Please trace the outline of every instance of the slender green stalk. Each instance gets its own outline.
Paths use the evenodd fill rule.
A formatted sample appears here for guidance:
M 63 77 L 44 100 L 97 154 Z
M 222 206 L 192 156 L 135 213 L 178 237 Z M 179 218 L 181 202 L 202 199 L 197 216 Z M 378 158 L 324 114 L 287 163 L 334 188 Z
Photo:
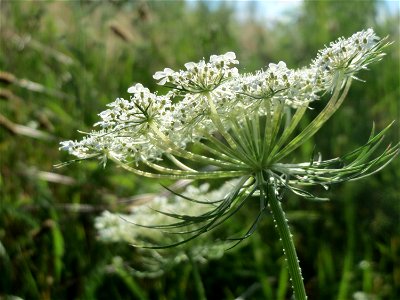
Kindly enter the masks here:
M 194 278 L 195 287 L 198 295 L 198 299 L 201 300 L 207 300 L 205 291 L 203 283 L 199 272 L 197 263 L 194 261 L 190 253 L 187 253 L 187 255 L 191 264 Z
M 261 238 L 260 233 L 256 231 L 251 239 L 252 243 L 253 254 L 253 258 L 255 262 L 255 268 L 256 266 L 258 280 L 261 284 L 262 292 L 263 290 L 263 295 L 265 299 L 274 299 L 272 288 L 268 278 L 268 274 L 265 271 L 265 258 L 269 257 L 269 252 L 268 248 L 263 247 L 261 243 Z
M 296 300 L 306 300 L 307 298 L 304 285 L 300 267 L 299 262 L 290 230 L 289 226 L 280 202 L 277 198 L 274 191 L 273 186 L 268 186 L 270 184 L 266 183 L 261 185 L 260 184 L 261 194 L 267 195 L 268 199 L 269 206 L 275 222 L 276 227 L 278 231 L 283 245 L 284 251 L 286 258 L 294 292 Z M 259 178 L 262 176 L 260 173 Z
M 222 122 L 220 118 L 214 103 L 209 92 L 206 95 L 210 110 L 210 117 L 215 126 L 217 127 L 218 131 L 225 139 L 232 148 L 236 150 L 237 146 L 233 139 L 224 127 Z

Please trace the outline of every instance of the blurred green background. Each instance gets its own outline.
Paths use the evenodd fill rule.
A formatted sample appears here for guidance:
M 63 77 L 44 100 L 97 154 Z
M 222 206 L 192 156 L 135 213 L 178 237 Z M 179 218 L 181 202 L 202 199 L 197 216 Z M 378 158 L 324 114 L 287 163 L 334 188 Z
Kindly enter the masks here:
M 157 181 L 137 177 L 110 164 L 104 169 L 95 162 L 86 162 L 55 170 L 53 165 L 72 158 L 58 151 L 58 142 L 79 137 L 77 130 L 87 131 L 107 104 L 119 96 L 126 96 L 126 88 L 139 81 L 153 90 L 158 89 L 151 75 L 165 67 L 180 68 L 184 63 L 228 51 L 236 52 L 242 72 L 252 71 L 283 59 L 291 69 L 308 64 L 321 47 L 340 36 L 348 36 L 357 31 L 371 27 L 381 36 L 389 35 L 394 44 L 388 48 L 386 58 L 358 75 L 367 82 L 355 81 L 344 105 L 316 136 L 298 152 L 299 158 L 309 157 L 314 147 L 326 158 L 342 155 L 367 141 L 373 122 L 380 130 L 393 120 L 399 120 L 400 83 L 399 76 L 399 4 L 379 1 L 301 1 L 272 20 L 261 18 L 262 12 L 280 1 L 267 3 L 243 2 L 238 15 L 238 2 L 132 1 L 2 1 L 0 7 L 0 299 L 12 299 L 11 295 L 26 299 L 197 299 L 190 264 L 180 264 L 162 277 L 151 279 L 133 277 L 123 268 L 109 267 L 114 257 L 121 256 L 128 264 L 136 260 L 138 254 L 132 246 L 121 244 L 104 244 L 97 240 L 93 220 L 105 209 L 115 212 L 126 211 L 133 196 L 161 190 Z M 365 180 L 333 186 L 328 192 L 318 188 L 312 192 L 332 198 L 328 203 L 311 202 L 288 195 L 284 203 L 296 242 L 309 299 L 400 299 L 400 165 L 397 159 L 384 170 Z M 240 247 L 230 250 L 219 260 L 200 265 L 199 269 L 208 299 L 282 299 L 290 299 L 291 291 L 280 243 L 270 217 L 266 216 L 255 234 Z M 232 231 L 241 231 L 240 226 L 255 217 L 257 208 L 250 206 L 228 225 Z M 399 141 L 399 125 L 395 124 L 386 141 Z M 324 106 L 321 100 L 308 115 L 309 119 Z

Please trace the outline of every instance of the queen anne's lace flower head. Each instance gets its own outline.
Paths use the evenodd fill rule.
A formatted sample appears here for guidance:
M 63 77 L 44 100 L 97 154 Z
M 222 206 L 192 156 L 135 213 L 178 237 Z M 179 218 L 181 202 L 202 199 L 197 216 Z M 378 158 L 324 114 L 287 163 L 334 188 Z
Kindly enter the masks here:
M 104 127 L 102 128 L 114 127 L 114 129 L 122 129 L 134 125 L 133 127 L 140 133 L 140 128 L 147 127 L 150 122 L 156 122 L 163 125 L 163 127 L 168 127 L 171 120 L 171 103 L 168 96 L 158 96 L 145 87 L 141 84 L 136 84 L 128 89 L 128 91 L 131 95 L 129 101 L 122 98 L 118 98 L 113 102 L 107 105 L 110 109 L 105 110 L 99 114 L 102 120 L 94 125 Z
M 146 226 L 161 225 L 165 225 L 174 222 L 174 219 L 157 211 L 162 211 L 168 213 L 175 213 L 194 216 L 200 213 L 207 213 L 213 209 L 213 202 L 223 199 L 230 191 L 235 184 L 237 180 L 233 180 L 225 183 L 218 189 L 210 190 L 210 185 L 206 183 L 199 186 L 189 185 L 182 194 L 185 197 L 206 203 L 202 205 L 187 201 L 183 201 L 178 195 L 162 196 L 156 196 L 151 202 L 133 207 L 130 214 L 118 214 L 105 211 L 95 219 L 95 226 L 97 230 L 99 240 L 110 243 L 122 242 L 132 244 L 142 244 L 146 241 L 159 245 L 178 241 L 182 238 L 178 235 L 168 235 L 158 230 L 151 229 Z M 172 267 L 182 262 L 186 262 L 190 259 L 198 263 L 203 263 L 211 259 L 218 259 L 223 255 L 224 251 L 231 243 L 229 242 L 223 242 L 217 243 L 209 236 L 204 235 L 186 247 L 172 249 L 168 252 L 149 249 L 139 251 L 138 258 L 142 260 L 142 270 L 134 270 L 134 274 L 141 276 L 147 276 L 160 275 Z M 149 256 L 153 258 L 151 261 L 146 261 Z
M 161 96 L 138 83 L 128 89 L 129 100 L 120 97 L 108 105 L 108 109 L 99 114 L 101 120 L 95 124 L 101 130 L 89 132 L 81 141 L 63 141 L 60 148 L 81 159 L 97 157 L 104 162 L 111 159 L 127 169 L 141 175 L 153 177 L 184 178 L 207 178 L 234 177 L 253 174 L 255 170 L 272 170 L 277 162 L 289 154 L 317 131 L 342 103 L 356 73 L 383 56 L 384 39 L 379 39 L 371 28 L 357 33 L 346 39 L 340 38 L 319 52 L 310 65 L 300 69 L 291 69 L 283 62 L 271 63 L 264 69 L 248 74 L 239 74 L 237 67 L 239 63 L 234 52 L 228 52 L 222 55 L 212 55 L 209 59 L 186 63 L 184 70 L 175 71 L 169 68 L 154 74 L 154 78 L 162 85 L 172 90 Z M 293 140 L 289 138 L 311 102 L 330 96 L 326 110 L 303 132 Z M 198 171 L 190 165 L 204 164 L 205 171 Z M 283 120 L 293 124 L 287 130 Z M 297 111 L 292 117 L 292 110 Z
M 240 79 L 239 86 L 240 87 L 239 94 L 244 95 L 246 100 L 249 97 L 260 100 L 269 100 L 273 103 L 277 101 L 282 102 L 291 107 L 297 107 L 309 102 L 319 99 L 319 94 L 323 89 L 317 77 L 316 69 L 306 68 L 295 70 L 288 69 L 285 63 L 281 61 L 277 64 L 270 64 L 266 70 L 259 71 L 254 75 L 246 76 Z
M 212 55 L 208 63 L 202 60 L 197 63 L 191 62 L 185 64 L 186 70 L 174 71 L 170 68 L 166 68 L 162 71 L 156 72 L 153 77 L 157 80 L 160 85 L 164 85 L 172 87 L 182 91 L 193 93 L 199 93 L 207 91 L 211 91 L 220 85 L 224 81 L 231 77 L 238 76 L 238 69 L 232 66 L 239 63 L 237 62 L 235 52 L 229 52 L 223 55 Z
M 230 132 L 239 128 L 248 119 L 279 114 L 282 105 L 290 109 L 307 106 L 311 102 L 317 100 L 326 92 L 333 92 L 335 87 L 343 88 L 345 81 L 372 62 L 380 59 L 383 55 L 381 50 L 383 44 L 371 29 L 357 33 L 347 39 L 341 38 L 320 51 L 310 66 L 297 70 L 289 69 L 283 61 L 276 64 L 270 63 L 267 68 L 251 74 L 239 75 L 237 68 L 238 61 L 234 52 L 228 52 L 222 55 L 212 55 L 208 61 L 202 60 L 196 63 L 191 62 L 184 65 L 186 70 L 175 71 L 169 68 L 155 73 L 154 77 L 160 84 L 172 88 L 171 92 L 164 95 L 157 95 L 141 84 L 137 84 L 129 88 L 130 100 L 119 98 L 108 105 L 108 109 L 99 114 L 101 121 L 94 125 L 104 128 L 90 133 L 81 141 L 62 141 L 61 148 L 82 159 L 98 155 L 104 160 L 105 156 L 125 162 L 132 162 L 136 165 L 142 162 L 146 163 L 161 159 L 163 153 L 168 153 L 186 159 L 193 159 L 198 156 L 183 152 L 189 143 L 195 143 L 209 138 L 210 134 L 219 133 L 232 148 L 237 148 L 234 135 Z M 222 162 L 218 165 L 228 165 L 232 163 Z M 217 162 L 207 158 L 207 162 Z M 269 155 L 265 152 L 259 157 Z
M 187 201 L 182 201 L 182 197 L 177 195 L 161 196 L 155 196 L 154 199 L 147 203 L 142 205 L 132 206 L 130 214 L 116 214 L 106 211 L 100 216 L 96 218 L 95 225 L 98 231 L 99 239 L 108 242 L 115 242 L 122 241 L 135 244 L 140 243 L 145 240 L 170 239 L 174 236 L 166 236 L 163 234 L 158 235 L 158 231 L 154 230 L 150 230 L 145 226 L 162 225 L 169 224 L 175 222 L 174 218 L 158 212 L 175 213 L 183 215 L 194 216 L 203 213 L 207 213 L 213 209 L 213 203 L 222 199 L 228 194 L 238 181 L 236 180 L 230 180 L 217 189 L 210 190 L 210 186 L 207 182 L 198 186 L 188 185 L 182 193 L 182 196 L 193 199 L 204 204 Z M 174 237 L 179 241 L 179 236 Z M 159 245 L 163 241 L 158 241 Z M 135 225 L 143 225 L 142 227 Z M 211 243 L 213 241 L 207 240 Z
M 210 117 L 210 115 L 218 112 L 223 119 L 223 115 L 229 114 L 236 102 L 236 94 L 230 84 L 233 78 L 239 77 L 237 68 L 233 66 L 238 64 L 235 53 L 228 52 L 222 55 L 212 55 L 208 62 L 202 60 L 197 63 L 191 62 L 185 64 L 186 70 L 174 71 L 168 67 L 164 71 L 156 72 L 153 77 L 159 81 L 158 83 L 172 88 L 174 93 L 170 93 L 172 100 L 175 104 L 172 108 L 171 136 L 174 140 L 181 139 L 181 144 L 186 145 L 186 141 L 193 141 L 201 139 L 204 131 L 211 132 L 217 130 Z
M 343 38 L 340 38 L 334 42 L 331 42 L 329 46 L 319 51 L 318 55 L 312 62 L 311 66 L 316 69 L 328 88 L 334 86 L 336 83 L 338 71 L 350 77 L 362 69 L 365 69 L 372 62 L 380 60 L 384 55 L 380 49 L 382 45 L 379 38 L 371 28 L 356 33 L 347 39 Z

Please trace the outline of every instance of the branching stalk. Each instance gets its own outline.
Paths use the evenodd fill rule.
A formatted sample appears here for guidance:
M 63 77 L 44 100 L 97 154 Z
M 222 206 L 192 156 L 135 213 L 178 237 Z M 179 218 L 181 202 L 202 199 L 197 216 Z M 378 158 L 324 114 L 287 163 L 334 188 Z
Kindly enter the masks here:
M 209 105 L 210 111 L 210 117 L 212 121 L 217 128 L 219 133 L 223 136 L 231 148 L 236 149 L 237 147 L 236 143 L 235 142 L 228 132 L 226 131 L 217 111 L 214 103 L 209 93 L 207 93 L 207 100 Z

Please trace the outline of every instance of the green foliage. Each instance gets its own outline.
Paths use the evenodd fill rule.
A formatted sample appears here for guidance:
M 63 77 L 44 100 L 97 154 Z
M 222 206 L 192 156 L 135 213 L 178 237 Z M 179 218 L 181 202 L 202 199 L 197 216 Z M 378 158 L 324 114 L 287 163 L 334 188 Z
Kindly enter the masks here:
M 127 211 L 132 204 L 131 196 L 161 190 L 158 182 L 133 176 L 109 164 L 105 169 L 95 163 L 76 164 L 64 169 L 53 169 L 54 164 L 66 160 L 66 156 L 58 151 L 58 141 L 77 138 L 76 130 L 89 127 L 106 104 L 122 94 L 132 83 L 139 82 L 155 89 L 152 73 L 166 66 L 178 68 L 185 62 L 233 50 L 248 70 L 282 59 L 292 68 L 315 56 L 316 49 L 337 37 L 371 26 L 382 36 L 389 35 L 394 44 L 387 49 L 387 57 L 360 76 L 366 83 L 354 83 L 347 100 L 325 127 L 298 151 L 299 158 L 311 153 L 314 146 L 329 159 L 343 154 L 364 144 L 375 120 L 377 132 L 399 117 L 400 86 L 399 81 L 399 39 L 398 14 L 380 19 L 375 1 L 306 1 L 291 21 L 268 24 L 253 20 L 236 21 L 231 7 L 227 4 L 212 9 L 203 2 L 190 7 L 184 1 L 34 1 L 0 1 L 0 271 L 0 298 L 12 295 L 28 299 L 190 299 L 196 290 L 190 265 L 180 265 L 161 278 L 149 279 L 131 277 L 126 268 L 112 265 L 113 257 L 122 256 L 125 262 L 135 262 L 137 251 L 128 245 L 108 245 L 97 241 L 93 221 L 102 210 Z M 331 202 L 308 202 L 291 197 L 283 204 L 293 231 L 309 299 L 351 299 L 354 292 L 363 292 L 378 299 L 395 299 L 400 291 L 400 204 L 400 164 L 397 158 L 392 164 L 378 174 L 358 182 L 335 186 L 324 194 Z M 198 267 L 208 299 L 234 299 L 242 295 L 252 299 L 287 299 L 291 291 L 282 251 L 270 216 L 266 215 L 249 243 L 228 253 L 221 259 Z M 258 208 L 255 202 L 229 223 L 232 232 L 239 232 L 253 220 Z M 399 124 L 394 124 L 395 129 L 386 133 L 386 140 L 399 141 Z M 314 103 L 314 111 L 308 111 L 310 118 L 321 110 L 323 103 Z

